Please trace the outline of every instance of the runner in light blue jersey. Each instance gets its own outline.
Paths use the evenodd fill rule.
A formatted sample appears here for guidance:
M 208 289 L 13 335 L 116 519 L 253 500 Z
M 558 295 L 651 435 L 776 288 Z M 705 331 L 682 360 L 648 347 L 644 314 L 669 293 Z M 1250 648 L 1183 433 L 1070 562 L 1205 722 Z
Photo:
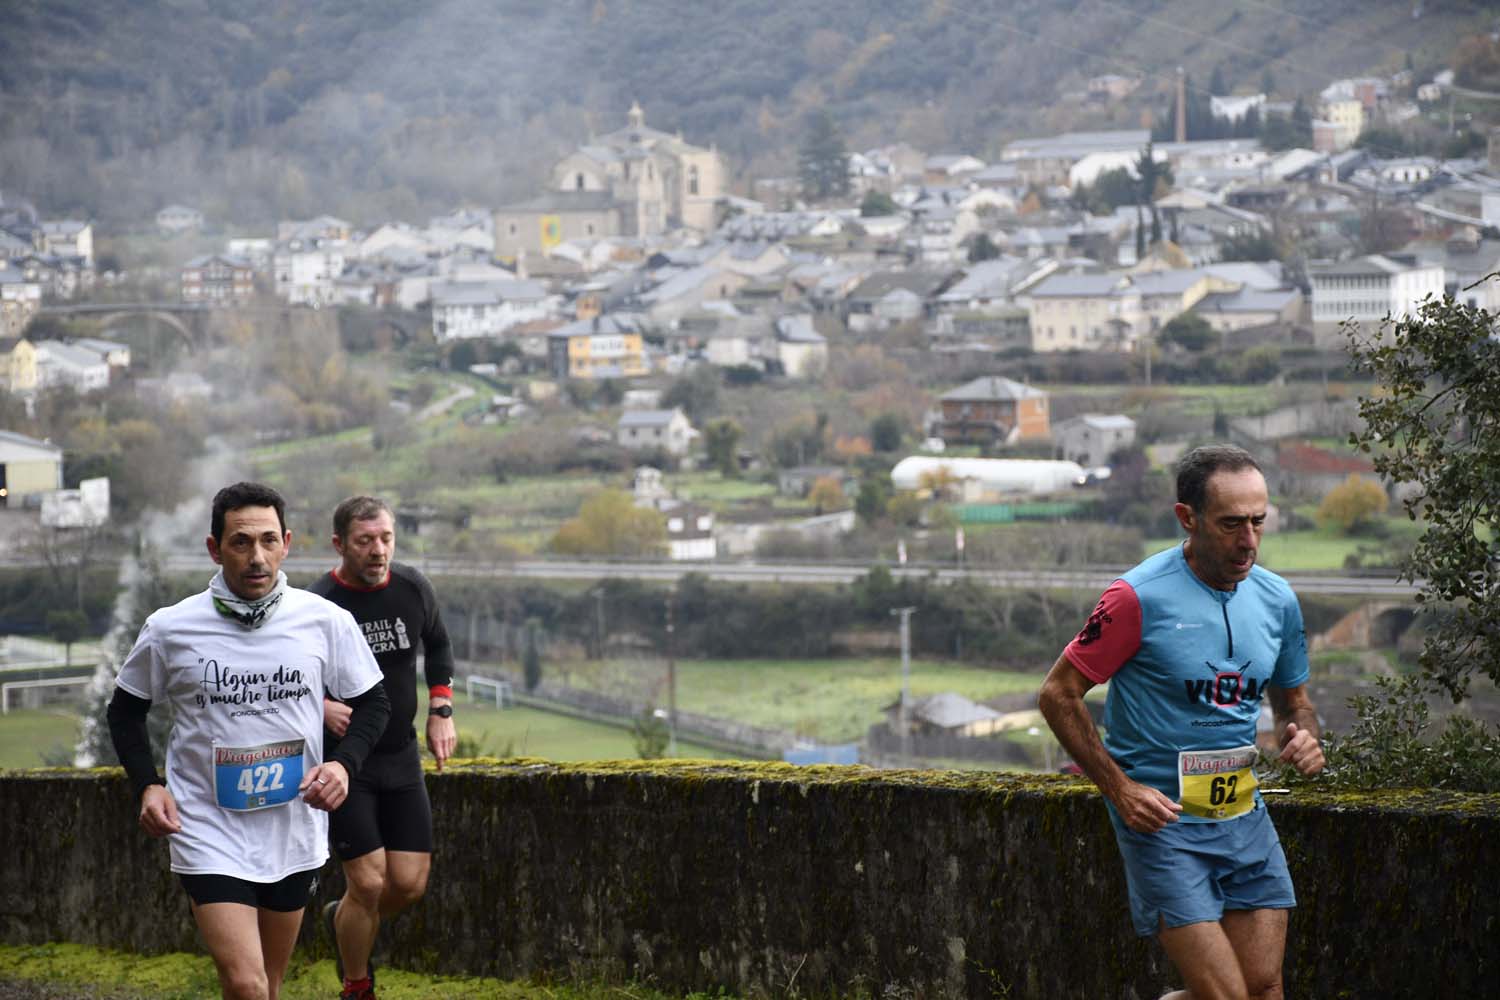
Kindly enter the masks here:
M 1250 454 L 1230 446 L 1209 446 L 1189 452 L 1178 468 L 1176 515 L 1189 537 L 1183 545 L 1147 559 L 1107 589 L 1084 628 L 1056 661 L 1043 686 L 1039 705 L 1060 742 L 1106 797 L 1125 865 L 1133 922 L 1139 934 L 1157 936 L 1191 991 L 1174 997 L 1280 996 L 1287 913 L 1296 903 L 1283 852 L 1255 785 L 1256 727 L 1263 697 L 1275 714 L 1280 758 L 1308 775 L 1323 769 L 1316 713 L 1305 691 L 1308 669 L 1300 608 L 1287 582 L 1254 564 L 1269 502 L 1264 478 Z M 1086 691 L 1109 681 L 1102 741 L 1083 702 Z
M 1074 666 L 1096 683 L 1110 682 L 1103 722 L 1105 748 L 1129 777 L 1181 802 L 1179 758 L 1183 752 L 1221 750 L 1254 745 L 1261 703 L 1269 684 L 1287 690 L 1307 683 L 1308 669 L 1300 606 L 1287 581 L 1256 565 L 1234 591 L 1210 588 L 1191 569 L 1180 545 L 1151 557 L 1124 575 L 1105 592 L 1085 629 L 1065 653 Z M 1185 807 L 1182 820 L 1216 819 L 1224 816 L 1196 816 Z M 1228 807 L 1248 802 L 1230 789 Z M 1104 616 L 1113 620 L 1108 628 L 1092 626 Z

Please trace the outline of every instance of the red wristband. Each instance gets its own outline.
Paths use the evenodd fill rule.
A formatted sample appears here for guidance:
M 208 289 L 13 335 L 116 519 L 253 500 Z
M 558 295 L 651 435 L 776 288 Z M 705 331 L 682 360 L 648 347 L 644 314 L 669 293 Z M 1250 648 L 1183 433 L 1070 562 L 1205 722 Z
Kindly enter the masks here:
M 430 687 L 429 697 L 440 697 L 447 698 L 451 700 L 453 696 L 451 687 L 446 685 L 434 685 Z

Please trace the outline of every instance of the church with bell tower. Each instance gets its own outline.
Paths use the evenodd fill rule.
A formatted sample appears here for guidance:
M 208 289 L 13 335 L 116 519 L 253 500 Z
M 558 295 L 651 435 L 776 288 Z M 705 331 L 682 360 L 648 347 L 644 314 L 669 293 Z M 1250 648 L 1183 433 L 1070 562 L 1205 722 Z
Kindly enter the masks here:
M 714 227 L 717 201 L 725 194 L 726 168 L 717 150 L 693 145 L 677 134 L 651 128 L 639 103 L 632 103 L 624 128 L 592 138 L 552 166 L 546 194 L 496 211 L 496 255 L 506 258 L 519 252 L 544 253 L 563 240 L 617 235 L 651 237 L 676 228 L 706 233 Z

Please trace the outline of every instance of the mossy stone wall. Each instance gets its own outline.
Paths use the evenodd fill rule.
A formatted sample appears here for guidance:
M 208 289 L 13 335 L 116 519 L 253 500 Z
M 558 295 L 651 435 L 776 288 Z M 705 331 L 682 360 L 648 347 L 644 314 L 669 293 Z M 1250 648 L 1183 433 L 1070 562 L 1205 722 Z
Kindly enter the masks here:
M 629 978 L 671 989 L 726 989 L 740 995 L 1155 998 L 1175 980 L 1157 945 L 1136 938 L 1129 927 L 1121 869 L 1102 801 L 1081 779 L 727 763 L 554 764 L 509 761 L 464 763 L 429 775 L 438 845 L 428 896 L 397 923 L 386 946 L 395 965 L 432 972 L 516 976 Z M 1327 998 L 1487 995 L 1500 975 L 1500 796 L 1405 793 L 1345 796 L 1300 792 L 1271 802 L 1302 904 L 1292 917 L 1286 965 L 1287 995 Z M 140 835 L 127 786 L 117 770 L 8 772 L 0 781 L 6 864 L 0 868 L 0 931 L 8 943 L 67 940 L 144 951 L 196 948 L 185 898 L 166 869 L 166 848 Z M 326 953 L 314 919 L 306 921 L 305 945 Z M 319 896 L 336 892 L 341 881 L 331 865 Z

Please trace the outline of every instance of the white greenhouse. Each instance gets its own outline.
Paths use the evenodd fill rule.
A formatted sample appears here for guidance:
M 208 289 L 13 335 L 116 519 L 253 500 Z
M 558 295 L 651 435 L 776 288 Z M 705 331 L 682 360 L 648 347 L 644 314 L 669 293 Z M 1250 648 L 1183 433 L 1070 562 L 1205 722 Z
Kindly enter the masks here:
M 1083 467 L 1072 461 L 967 458 L 949 458 L 934 456 L 913 456 L 902 459 L 891 471 L 892 484 L 899 490 L 915 490 L 921 487 L 923 478 L 945 467 L 950 477 L 960 482 L 971 482 L 981 491 L 1004 494 L 1045 494 L 1069 489 L 1082 480 L 1086 473 Z

